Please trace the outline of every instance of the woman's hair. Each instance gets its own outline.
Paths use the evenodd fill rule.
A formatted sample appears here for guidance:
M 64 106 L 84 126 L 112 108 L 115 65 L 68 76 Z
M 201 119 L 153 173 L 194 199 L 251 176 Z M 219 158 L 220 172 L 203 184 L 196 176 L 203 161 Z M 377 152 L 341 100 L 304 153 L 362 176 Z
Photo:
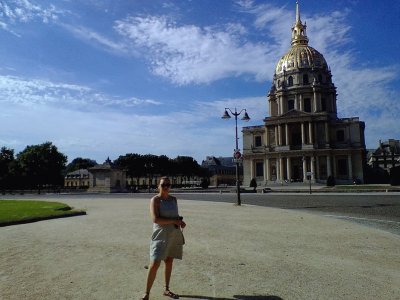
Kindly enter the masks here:
M 166 176 L 164 176 L 160 178 L 158 186 L 159 193 L 161 193 L 162 190 L 161 183 L 167 180 L 168 181 L 170 182 L 170 178 Z
M 159 184 L 160 186 L 161 182 L 166 180 L 170 181 L 170 178 L 168 176 L 164 176 L 160 178 Z

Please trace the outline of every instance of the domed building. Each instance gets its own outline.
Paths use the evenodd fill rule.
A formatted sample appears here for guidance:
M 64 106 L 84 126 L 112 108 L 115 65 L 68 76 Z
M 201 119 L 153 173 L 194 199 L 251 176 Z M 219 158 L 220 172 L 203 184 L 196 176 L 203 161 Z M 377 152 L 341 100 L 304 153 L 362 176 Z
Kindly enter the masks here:
M 323 55 L 308 45 L 309 41 L 306 32 L 306 22 L 303 26 L 300 16 L 299 5 L 297 1 L 296 6 L 296 21 L 292 28 L 292 35 L 291 48 L 278 61 L 273 78 L 272 86 L 267 96 L 270 116 L 264 119 L 264 125 L 247 127 L 243 127 L 243 149 L 244 185 L 248 185 L 253 177 L 257 180 L 258 186 L 263 186 L 272 183 L 295 182 L 307 182 L 310 178 L 312 182 L 325 183 L 329 177 L 333 178 L 337 184 L 344 183 L 363 182 L 364 158 L 366 153 L 364 135 L 365 124 L 358 117 L 344 118 L 337 118 L 336 88 L 332 81 L 332 75 L 329 67 Z

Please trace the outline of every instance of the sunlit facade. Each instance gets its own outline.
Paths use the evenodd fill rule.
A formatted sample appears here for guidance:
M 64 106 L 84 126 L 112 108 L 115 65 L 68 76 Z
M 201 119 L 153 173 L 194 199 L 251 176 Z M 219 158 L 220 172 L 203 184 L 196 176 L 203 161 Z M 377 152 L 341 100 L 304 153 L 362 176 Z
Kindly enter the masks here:
M 342 183 L 363 182 L 364 175 L 365 147 L 364 133 L 365 125 L 358 117 L 344 118 L 337 118 L 336 88 L 332 80 L 331 71 L 323 55 L 308 45 L 308 38 L 306 32 L 306 25 L 301 22 L 298 2 L 296 8 L 296 21 L 292 28 L 292 35 L 291 48 L 278 61 L 273 78 L 272 86 L 267 96 L 269 111 L 269 116 L 264 119 L 264 125 L 247 127 L 243 127 L 244 177 L 244 185 L 249 185 L 251 179 L 255 178 L 260 186 L 274 183 L 305 182 L 309 179 L 313 182 L 325 183 L 330 176 L 334 178 L 336 183 Z

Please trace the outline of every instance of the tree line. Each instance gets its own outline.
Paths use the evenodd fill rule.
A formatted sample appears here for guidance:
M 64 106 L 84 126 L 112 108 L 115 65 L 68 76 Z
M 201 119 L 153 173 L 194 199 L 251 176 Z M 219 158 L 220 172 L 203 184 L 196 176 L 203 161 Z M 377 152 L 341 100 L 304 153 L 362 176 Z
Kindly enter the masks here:
M 87 158 L 77 157 L 67 165 L 67 156 L 58 151 L 57 147 L 50 142 L 46 142 L 42 144 L 27 146 L 24 150 L 15 155 L 14 150 L 6 147 L 0 148 L 0 190 L 13 190 L 36 189 L 40 192 L 44 188 L 61 188 L 64 183 L 64 178 L 67 173 L 80 169 L 87 169 L 96 165 L 97 161 Z M 119 156 L 113 163 L 115 166 L 125 170 L 128 178 L 133 179 L 139 182 L 139 178 L 148 176 L 152 177 L 156 175 L 177 176 L 182 176 L 190 180 L 191 177 L 195 176 L 204 178 L 203 182 L 208 182 L 208 170 L 201 167 L 192 157 L 186 156 L 181 156 L 171 159 L 164 155 L 159 156 L 150 154 L 143 155 L 134 153 Z

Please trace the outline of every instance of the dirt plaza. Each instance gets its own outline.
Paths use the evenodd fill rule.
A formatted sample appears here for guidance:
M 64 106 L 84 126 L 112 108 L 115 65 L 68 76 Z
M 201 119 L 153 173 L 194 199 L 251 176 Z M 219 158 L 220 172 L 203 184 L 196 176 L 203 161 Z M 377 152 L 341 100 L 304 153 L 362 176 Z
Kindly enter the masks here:
M 188 225 L 184 232 L 186 240 L 183 261 L 175 261 L 171 287 L 183 299 L 372 299 L 400 299 L 400 259 L 397 252 L 400 247 L 400 237 L 390 233 L 340 220 L 294 211 L 248 205 L 236 206 L 226 203 L 181 200 L 179 204 L 181 213 Z M 88 195 L 84 197 L 57 199 L 57 196 L 46 198 L 50 201 L 59 201 L 87 211 L 87 215 L 0 228 L 0 299 L 138 299 L 143 291 L 147 272 L 149 240 L 152 226 L 148 210 L 148 195 L 137 199 L 106 197 L 98 198 Z M 162 272 L 159 272 L 150 299 L 166 299 L 162 295 L 163 281 Z

